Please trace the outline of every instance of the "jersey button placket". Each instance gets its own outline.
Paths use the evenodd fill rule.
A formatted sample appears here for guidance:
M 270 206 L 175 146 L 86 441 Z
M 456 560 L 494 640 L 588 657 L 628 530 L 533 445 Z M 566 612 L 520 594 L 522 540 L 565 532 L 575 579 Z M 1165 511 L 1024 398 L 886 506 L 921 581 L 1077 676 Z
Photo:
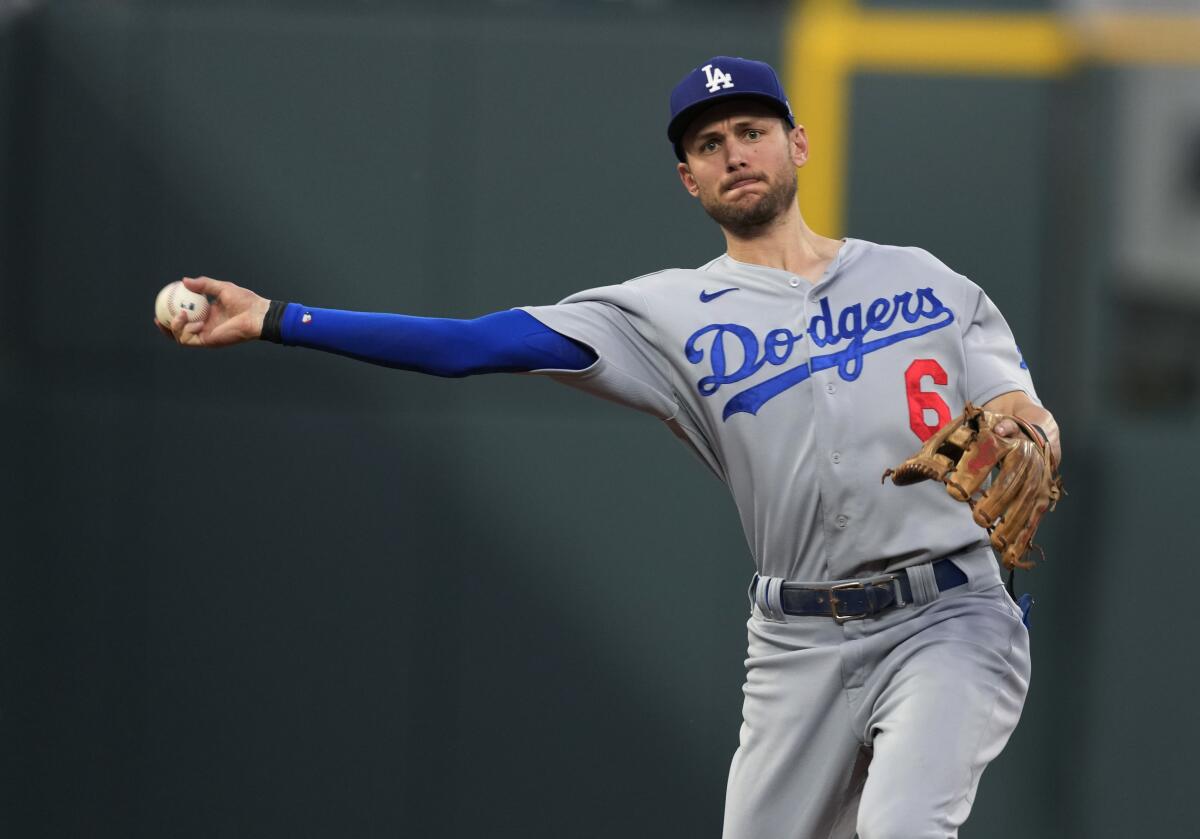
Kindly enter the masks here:
M 835 577 L 841 575 L 841 550 L 836 543 L 836 537 L 844 530 L 843 517 L 835 514 L 839 494 L 837 461 L 841 456 L 833 457 L 837 440 L 835 403 L 831 400 L 816 398 L 812 401 L 814 436 L 814 445 L 817 451 L 825 451 L 829 459 L 819 468 L 820 476 L 816 484 L 823 523 L 820 549 L 826 572 Z M 788 285 L 804 294 L 804 327 L 810 364 L 813 356 L 829 349 L 812 344 L 811 326 L 813 313 L 819 309 L 814 297 L 815 285 L 806 282 L 802 284 L 800 278 L 793 276 L 788 279 Z M 831 394 L 837 389 L 829 381 L 822 382 L 821 378 L 827 371 L 811 376 L 809 380 L 815 394 L 821 391 Z

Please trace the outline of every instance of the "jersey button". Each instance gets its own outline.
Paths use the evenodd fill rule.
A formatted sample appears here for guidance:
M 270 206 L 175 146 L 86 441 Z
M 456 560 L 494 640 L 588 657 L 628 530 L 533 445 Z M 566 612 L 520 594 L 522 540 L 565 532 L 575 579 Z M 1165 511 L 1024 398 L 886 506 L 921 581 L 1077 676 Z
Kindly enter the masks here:
M 841 457 L 840 452 L 835 451 L 831 455 L 831 459 L 834 464 L 837 464 L 841 462 Z
M 836 523 L 837 527 L 841 528 L 845 528 L 848 523 L 848 518 L 844 515 L 839 515 L 836 519 Z
M 794 288 L 798 287 L 800 283 L 799 279 L 793 276 L 789 281 L 789 285 Z
M 832 382 L 826 384 L 825 388 L 828 393 L 831 394 L 835 393 L 836 387 Z

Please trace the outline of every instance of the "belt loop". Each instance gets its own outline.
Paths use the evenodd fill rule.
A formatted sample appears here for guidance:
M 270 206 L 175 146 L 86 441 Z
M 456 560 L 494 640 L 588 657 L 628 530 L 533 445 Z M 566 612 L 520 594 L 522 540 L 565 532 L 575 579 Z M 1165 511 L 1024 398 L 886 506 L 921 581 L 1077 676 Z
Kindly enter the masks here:
M 927 562 L 919 565 L 909 567 L 905 569 L 908 576 L 914 604 L 921 605 L 931 602 L 939 597 L 939 590 L 932 564 Z
M 782 591 L 784 578 L 772 578 L 770 591 L 771 593 L 771 604 L 779 621 L 787 621 L 788 617 L 784 610 L 782 600 Z
M 771 620 L 786 621 L 786 616 L 782 609 L 781 594 L 783 582 L 783 578 L 759 575 L 757 579 L 757 585 L 755 589 L 755 602 L 761 612 Z

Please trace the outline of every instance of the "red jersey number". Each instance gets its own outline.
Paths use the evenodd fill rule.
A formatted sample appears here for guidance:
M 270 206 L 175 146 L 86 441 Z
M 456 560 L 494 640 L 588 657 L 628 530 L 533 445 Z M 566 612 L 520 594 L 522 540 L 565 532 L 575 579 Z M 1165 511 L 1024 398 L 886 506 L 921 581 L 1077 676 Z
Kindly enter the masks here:
M 948 375 L 941 365 L 934 359 L 917 359 L 910 364 L 905 373 L 905 384 L 908 401 L 910 427 L 920 440 L 924 442 L 951 419 L 950 407 L 937 392 L 921 390 L 923 379 L 928 376 L 932 379 L 933 384 L 945 386 L 948 382 Z M 937 423 L 931 426 L 926 419 L 926 411 L 936 412 Z

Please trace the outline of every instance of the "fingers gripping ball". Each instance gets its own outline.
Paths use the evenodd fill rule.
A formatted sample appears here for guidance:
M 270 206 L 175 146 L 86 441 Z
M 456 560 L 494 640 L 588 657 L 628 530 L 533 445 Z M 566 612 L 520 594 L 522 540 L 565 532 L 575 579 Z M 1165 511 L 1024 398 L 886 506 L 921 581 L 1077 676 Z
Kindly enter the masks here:
M 1030 568 L 1034 565 L 1024 557 L 1034 545 L 1032 541 L 1043 515 L 1054 508 L 1063 492 L 1061 479 L 1054 468 L 1047 443 L 1030 424 L 1019 418 L 988 412 L 967 403 L 963 414 L 949 422 L 930 438 L 918 452 L 894 469 L 888 469 L 883 477 L 891 476 L 894 484 L 902 486 L 926 480 L 941 481 L 952 498 L 971 505 L 975 522 L 988 531 L 991 542 L 1006 567 Z M 1022 433 L 1007 437 L 998 436 L 994 428 L 1004 419 L 1011 419 Z M 999 470 L 989 487 L 983 486 L 995 469 Z
M 189 322 L 205 320 L 210 305 L 204 295 L 188 290 L 180 280 L 167 285 L 158 293 L 155 304 L 155 314 L 158 321 L 169 328 L 177 312 L 184 311 Z

